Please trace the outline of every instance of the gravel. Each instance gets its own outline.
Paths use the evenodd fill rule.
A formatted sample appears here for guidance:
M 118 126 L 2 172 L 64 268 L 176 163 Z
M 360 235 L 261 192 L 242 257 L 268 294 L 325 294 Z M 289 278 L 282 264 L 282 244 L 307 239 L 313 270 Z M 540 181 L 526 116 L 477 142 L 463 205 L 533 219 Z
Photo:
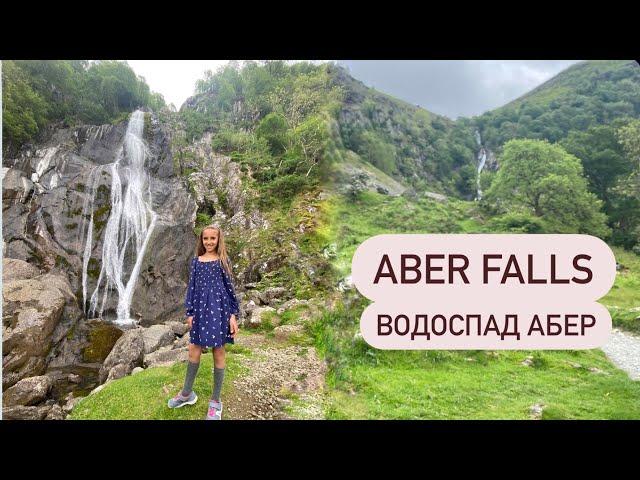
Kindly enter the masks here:
M 602 348 L 609 359 L 619 368 L 628 373 L 629 377 L 633 380 L 640 380 L 640 337 L 632 334 L 628 332 L 624 332 L 618 329 L 613 329 L 608 342 Z

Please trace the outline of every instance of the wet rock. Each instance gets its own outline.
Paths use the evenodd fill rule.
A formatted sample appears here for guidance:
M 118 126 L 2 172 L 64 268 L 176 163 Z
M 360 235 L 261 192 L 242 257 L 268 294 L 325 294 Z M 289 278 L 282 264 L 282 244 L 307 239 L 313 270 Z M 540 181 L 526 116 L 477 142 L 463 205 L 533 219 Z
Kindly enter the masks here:
M 145 346 L 143 336 L 143 329 L 137 328 L 125 332 L 118 340 L 102 366 L 99 373 L 99 380 L 101 384 L 108 378 L 112 369 L 118 365 L 124 365 L 116 370 L 113 375 L 118 375 L 125 371 L 124 376 L 137 366 L 142 366 Z
M 43 420 L 47 415 L 51 408 L 52 407 L 44 405 L 42 406 L 30 406 L 16 405 L 18 406 L 7 407 L 3 407 L 2 414 L 2 420 Z
M 53 381 L 49 376 L 43 375 L 23 379 L 18 382 L 6 390 L 3 394 L 3 404 L 8 406 L 21 405 L 29 406 L 37 404 L 43 401 L 53 386 Z
M 145 367 L 151 367 L 172 365 L 174 363 L 187 361 L 188 357 L 188 348 L 185 347 L 177 349 L 161 349 L 144 356 L 144 363 Z
M 81 350 L 83 362 L 94 363 L 102 363 L 107 357 L 115 345 L 118 339 L 122 336 L 124 332 L 114 324 L 97 319 L 92 319 L 88 324 L 86 343 Z M 81 335 L 76 336 L 81 343 L 84 339 Z
M 160 348 L 173 343 L 175 337 L 174 332 L 172 327 L 168 325 L 152 325 L 152 326 L 143 330 L 144 350 L 146 355 Z

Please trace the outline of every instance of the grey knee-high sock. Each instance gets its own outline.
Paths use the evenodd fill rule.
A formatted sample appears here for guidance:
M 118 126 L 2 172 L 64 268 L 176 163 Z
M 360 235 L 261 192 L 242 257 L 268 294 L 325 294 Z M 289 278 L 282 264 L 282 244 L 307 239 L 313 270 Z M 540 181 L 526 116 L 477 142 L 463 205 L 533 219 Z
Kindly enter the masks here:
M 195 362 L 188 361 L 187 371 L 183 388 L 181 392 L 182 396 L 185 397 L 190 395 L 192 391 L 193 384 L 198 370 L 200 362 Z
M 220 368 L 214 367 L 213 378 L 214 376 L 214 386 L 213 393 L 211 399 L 213 400 L 220 401 L 221 390 L 224 377 L 225 368 Z

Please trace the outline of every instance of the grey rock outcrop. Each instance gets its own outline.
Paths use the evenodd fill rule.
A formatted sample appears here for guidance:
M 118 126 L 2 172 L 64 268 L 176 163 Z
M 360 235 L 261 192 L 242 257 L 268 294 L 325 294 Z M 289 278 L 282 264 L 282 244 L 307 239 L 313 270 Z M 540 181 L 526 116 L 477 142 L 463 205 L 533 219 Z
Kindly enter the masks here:
M 175 349 L 165 348 L 156 351 L 144 357 L 144 363 L 145 367 L 166 366 L 179 361 L 187 361 L 188 357 L 188 348 L 185 347 Z
M 102 383 L 109 379 L 119 378 L 128 374 L 137 366 L 142 366 L 144 355 L 144 347 L 143 329 L 137 328 L 128 331 L 121 337 L 117 341 L 112 350 L 104 362 L 99 373 L 99 381 Z
M 3 392 L 3 406 L 10 406 L 21 405 L 28 406 L 35 405 L 43 401 L 47 396 L 53 385 L 53 381 L 49 376 L 42 376 L 24 378 Z
M 111 207 L 112 165 L 121 153 L 128 122 L 116 125 L 84 126 L 57 129 L 43 144 L 23 148 L 14 158 L 3 158 L 3 229 L 5 245 L 4 256 L 26 261 L 45 273 L 54 270 L 65 273 L 78 300 L 82 300 L 82 270 L 89 218 L 93 212 L 94 225 L 87 273 L 85 302 L 89 299 L 96 286 L 101 264 L 104 233 Z M 145 166 L 150 174 L 150 186 L 153 208 L 158 218 L 146 252 L 134 292 L 131 313 L 145 324 L 159 323 L 181 311 L 186 286 L 191 248 L 183 248 L 194 243 L 192 228 L 197 207 L 183 179 L 175 175 L 169 136 L 154 114 L 147 114 L 145 134 L 148 150 Z M 117 303 L 117 295 L 109 295 L 103 311 L 113 310 Z M 131 254 L 124 258 L 125 276 L 130 273 L 134 262 Z
M 39 375 L 45 371 L 50 351 L 60 342 L 81 316 L 75 297 L 64 274 L 52 273 L 34 276 L 34 270 L 27 264 L 19 260 L 4 261 L 3 280 L 3 388 L 8 388 L 23 378 Z M 18 278 L 25 275 L 30 278 Z
M 2 414 L 2 420 L 44 420 L 51 409 L 51 406 L 47 405 L 33 406 L 28 406 L 19 405 L 11 407 L 3 407 Z
M 175 336 L 172 327 L 167 325 L 153 325 L 143 330 L 144 349 L 146 355 L 160 348 L 173 343 Z

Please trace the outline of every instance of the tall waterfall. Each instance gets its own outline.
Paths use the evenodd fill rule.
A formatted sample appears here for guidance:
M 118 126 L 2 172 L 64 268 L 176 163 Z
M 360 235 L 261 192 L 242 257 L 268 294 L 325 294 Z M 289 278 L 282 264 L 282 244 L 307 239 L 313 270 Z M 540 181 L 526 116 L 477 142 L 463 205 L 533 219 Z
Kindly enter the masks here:
M 127 129 L 123 146 L 115 162 L 101 168 L 110 168 L 112 177 L 111 194 L 111 211 L 106 225 L 103 243 L 101 268 L 97 283 L 90 300 L 89 314 L 101 316 L 110 292 L 115 288 L 118 296 L 116 323 L 124 324 L 136 322 L 130 318 L 130 307 L 133 293 L 149 238 L 153 231 L 157 216 L 152 209 L 149 175 L 144 167 L 148 151 L 143 139 L 144 115 L 143 111 L 135 111 L 131 116 Z M 93 231 L 93 212 L 87 230 L 83 261 L 83 295 L 86 303 L 86 284 L 88 263 L 91 255 Z M 134 263 L 128 279 L 125 279 L 125 255 L 128 251 L 133 255 Z M 99 301 L 101 288 L 103 298 Z M 91 212 L 94 204 L 91 199 Z M 95 192 L 89 192 L 92 197 Z
M 480 133 L 477 129 L 475 133 L 476 140 L 480 149 L 478 156 L 477 179 L 476 183 L 477 187 L 477 191 L 476 200 L 482 199 L 482 191 L 480 187 L 480 175 L 483 169 L 486 162 L 487 156 L 486 150 L 482 145 L 482 141 Z

